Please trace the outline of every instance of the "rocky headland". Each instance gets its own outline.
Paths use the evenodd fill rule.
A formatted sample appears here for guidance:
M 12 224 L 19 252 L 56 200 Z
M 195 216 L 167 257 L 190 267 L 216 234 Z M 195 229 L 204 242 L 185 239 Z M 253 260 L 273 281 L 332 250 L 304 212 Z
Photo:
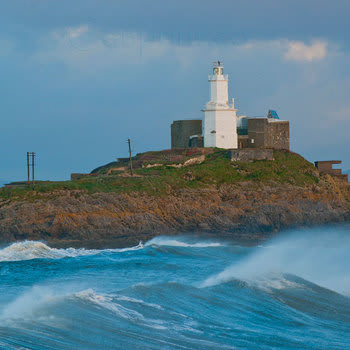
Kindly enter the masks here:
M 0 189 L 0 244 L 21 240 L 43 240 L 56 247 L 78 246 L 83 247 L 119 247 L 135 245 L 141 240 L 145 241 L 158 235 L 193 234 L 225 238 L 252 244 L 267 238 L 279 231 L 290 228 L 348 221 L 350 217 L 350 184 L 327 175 L 320 175 L 312 164 L 296 154 L 288 152 L 274 152 L 275 161 L 232 162 L 224 151 L 218 150 L 206 151 L 198 150 L 189 154 L 187 150 L 175 153 L 154 152 L 135 156 L 135 176 L 129 177 L 125 160 L 96 169 L 92 174 L 75 181 L 44 184 L 38 184 L 34 191 L 26 186 Z

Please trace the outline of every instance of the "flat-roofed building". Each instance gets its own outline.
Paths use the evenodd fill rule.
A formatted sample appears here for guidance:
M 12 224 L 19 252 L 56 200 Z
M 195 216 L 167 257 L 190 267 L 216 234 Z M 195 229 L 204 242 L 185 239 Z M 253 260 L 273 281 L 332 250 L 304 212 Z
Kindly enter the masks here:
M 281 149 L 290 150 L 290 130 L 289 121 L 280 120 L 278 116 L 276 111 L 269 110 L 267 118 L 257 117 L 251 117 L 247 119 L 248 131 L 248 148 L 262 148 Z
M 334 170 L 333 165 L 337 165 L 342 163 L 342 161 L 338 160 L 332 160 L 328 161 L 316 161 L 315 164 L 316 168 L 318 169 L 320 173 L 328 174 L 339 178 L 347 182 L 348 182 L 348 174 L 343 174 L 341 169 L 335 169 Z
M 180 120 L 174 121 L 171 125 L 171 148 L 173 149 L 190 148 L 190 138 L 193 136 L 198 136 L 202 135 L 202 120 L 198 119 L 191 120 Z

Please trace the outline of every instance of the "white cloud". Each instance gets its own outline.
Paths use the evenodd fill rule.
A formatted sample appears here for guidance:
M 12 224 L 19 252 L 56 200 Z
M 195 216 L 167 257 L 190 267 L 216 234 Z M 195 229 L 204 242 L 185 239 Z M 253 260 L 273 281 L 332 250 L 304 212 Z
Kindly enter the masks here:
M 205 103 L 207 96 L 206 74 L 210 71 L 211 62 L 218 59 L 224 62 L 226 71 L 230 76 L 230 96 L 235 96 L 239 114 L 256 115 L 263 115 L 269 107 L 276 107 L 283 119 L 291 120 L 292 138 L 297 151 L 308 149 L 311 141 L 316 146 L 308 151 L 310 157 L 317 159 L 320 146 L 346 138 L 347 126 L 350 121 L 350 112 L 346 93 L 349 89 L 350 79 L 347 73 L 348 52 L 341 50 L 334 42 L 316 41 L 306 44 L 300 41 L 292 41 L 287 39 L 273 40 L 257 40 L 244 42 L 218 43 L 199 41 L 184 44 L 161 37 L 157 40 L 152 40 L 138 33 L 108 32 L 97 31 L 92 25 L 59 29 L 39 39 L 37 49 L 30 58 L 36 64 L 59 64 L 59 69 L 75 82 L 98 82 L 102 88 L 104 79 L 108 82 L 112 79 L 116 81 L 115 88 L 121 90 L 126 80 L 125 104 L 133 103 L 134 96 L 128 95 L 135 80 L 135 90 L 140 94 L 139 87 L 147 86 L 144 96 L 152 96 L 148 106 L 146 101 L 143 106 L 152 110 L 153 96 L 157 96 L 159 91 L 169 88 L 169 95 L 177 91 L 173 101 L 172 95 L 167 99 L 168 91 L 161 96 L 169 105 L 175 102 L 179 104 L 169 109 L 170 118 L 178 118 L 177 114 L 187 116 L 187 102 L 181 105 L 181 99 L 198 101 L 188 109 L 188 115 Z M 314 62 L 325 58 L 322 65 L 286 65 L 285 60 L 292 62 Z M 182 93 L 182 84 L 186 93 L 193 95 L 193 99 Z M 155 111 L 154 118 L 158 118 L 160 114 Z M 134 65 L 137 70 L 137 74 L 133 74 Z M 337 135 L 332 142 L 331 134 Z M 295 113 L 296 108 L 303 113 Z M 166 76 L 165 80 L 157 75 Z
M 102 33 L 87 25 L 76 27 L 70 27 L 52 32 L 40 40 L 40 49 L 33 54 L 33 58 L 43 63 L 50 63 L 59 60 L 69 67 L 94 74 L 101 70 L 123 64 L 143 64 L 161 60 L 176 60 L 185 70 L 196 64 L 205 57 L 209 63 L 217 59 L 230 60 L 245 59 L 251 57 L 255 57 L 256 53 L 264 52 L 269 55 L 273 54 L 278 61 L 286 48 L 287 40 L 250 41 L 238 44 L 234 43 L 229 44 L 223 43 L 216 44 L 205 42 L 195 41 L 190 44 L 184 45 L 162 38 L 158 40 L 150 40 L 140 34 L 130 32 Z
M 78 71 L 84 71 L 84 74 L 99 74 L 99 71 L 127 64 L 147 64 L 158 61 L 176 61 L 184 69 L 189 69 L 205 58 L 209 62 L 219 59 L 226 61 L 241 63 L 241 61 L 252 60 L 258 56 L 268 58 L 276 63 L 284 59 L 305 62 L 310 62 L 323 59 L 327 54 L 327 43 L 322 41 L 315 41 L 308 45 L 300 41 L 290 41 L 286 39 L 274 40 L 248 41 L 244 43 L 212 43 L 196 41 L 185 45 L 171 41 L 162 37 L 157 40 L 151 40 L 138 33 L 129 32 L 103 33 L 87 25 L 77 27 L 70 27 L 52 32 L 41 40 L 38 51 L 33 54 L 33 58 L 44 63 L 50 63 L 56 61 L 62 61 L 66 66 Z
M 307 45 L 300 41 L 291 41 L 288 45 L 288 50 L 285 54 L 285 59 L 290 60 L 302 62 L 309 62 L 321 60 L 327 55 L 327 44 L 321 41 L 317 41 L 311 44 L 312 45 Z
M 75 28 L 71 28 L 69 34 L 71 38 L 75 38 L 80 36 L 88 32 L 88 30 L 89 30 L 87 25 L 83 25 Z
M 78 70 L 93 73 L 101 69 L 112 67 L 116 67 L 121 64 L 140 63 L 148 62 L 153 59 L 166 56 L 174 47 L 170 42 L 164 39 L 157 41 L 147 41 L 141 36 L 136 33 L 101 33 L 91 29 L 87 26 L 82 26 L 78 27 L 72 27 L 55 31 L 40 40 L 40 49 L 33 54 L 33 58 L 43 63 L 49 63 L 57 61 L 63 62 L 68 66 Z M 91 69 L 92 65 L 94 69 Z

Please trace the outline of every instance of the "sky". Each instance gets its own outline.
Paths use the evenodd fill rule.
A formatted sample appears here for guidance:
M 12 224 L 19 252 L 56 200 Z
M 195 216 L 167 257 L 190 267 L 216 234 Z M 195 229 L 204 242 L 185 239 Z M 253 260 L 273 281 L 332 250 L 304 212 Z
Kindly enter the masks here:
M 36 176 L 43 180 L 68 180 L 71 172 L 89 172 L 96 167 L 128 155 L 127 139 L 131 138 L 133 153 L 170 148 L 170 125 L 173 120 L 203 117 L 201 110 L 209 98 L 209 84 L 207 80 L 214 60 L 221 60 L 229 77 L 229 95 L 234 98 L 239 115 L 266 116 L 268 109 L 276 109 L 281 118 L 291 122 L 291 149 L 301 154 L 310 161 L 336 159 L 343 160 L 343 170 L 350 169 L 350 66 L 350 2 L 345 0 L 222 0 L 217 2 L 206 0 L 44 0 L 13 0 L 0 2 L 0 117 L 1 121 L 0 150 L 0 182 L 26 179 L 26 151 L 34 151 L 37 155 Z

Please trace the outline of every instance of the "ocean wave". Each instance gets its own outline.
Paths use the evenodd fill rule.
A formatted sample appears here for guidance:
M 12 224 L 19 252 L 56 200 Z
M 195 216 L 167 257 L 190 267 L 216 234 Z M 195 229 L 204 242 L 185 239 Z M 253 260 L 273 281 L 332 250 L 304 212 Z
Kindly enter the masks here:
M 125 319 L 134 321 L 136 320 L 140 321 L 144 321 L 144 316 L 140 313 L 134 310 L 126 308 L 119 304 L 114 302 L 114 297 L 110 295 L 106 294 L 98 294 L 92 289 L 88 289 L 80 292 L 75 293 L 70 296 L 70 298 L 75 298 L 93 304 L 93 305 L 101 307 L 110 311 Z
M 12 302 L 8 303 L 2 311 L 1 310 L 0 319 L 2 324 L 13 321 L 18 320 L 37 319 L 38 317 L 37 313 L 40 313 L 41 310 L 47 308 L 48 305 L 55 303 L 59 300 L 64 297 L 65 294 L 63 292 L 56 289 L 45 286 L 34 286 L 29 290 L 16 297 Z M 42 314 L 40 319 L 43 319 Z
M 0 319 L 23 319 L 33 317 L 37 317 L 36 313 L 42 309 L 47 308 L 51 304 L 63 303 L 69 301 L 87 302 L 93 305 L 107 309 L 127 319 L 143 319 L 142 315 L 135 311 L 127 309 L 118 304 L 113 302 L 114 298 L 112 295 L 106 294 L 98 294 L 92 289 L 88 289 L 76 292 L 68 292 L 67 290 L 48 286 L 34 286 L 33 288 L 19 296 L 4 309 L 1 314 Z
M 199 285 L 202 287 L 209 287 L 228 282 L 232 280 L 240 280 L 263 286 L 271 285 L 281 289 L 286 288 L 296 287 L 295 283 L 286 281 L 284 276 L 288 274 L 293 275 L 327 289 L 346 295 L 350 295 L 350 281 L 347 267 L 350 263 L 350 257 L 348 251 L 350 244 L 350 236 L 345 232 L 335 232 L 331 230 L 315 230 L 308 233 L 304 232 L 293 232 L 286 236 L 273 240 L 266 250 L 258 247 L 250 255 L 236 263 L 228 267 L 221 272 L 208 278 Z
M 144 245 L 140 241 L 139 245 L 130 248 L 114 249 L 99 250 L 93 249 L 94 250 L 89 250 L 82 248 L 77 249 L 73 248 L 62 249 L 52 248 L 42 242 L 38 241 L 24 241 L 20 242 L 14 243 L 0 250 L 0 262 L 22 261 L 36 259 L 60 259 L 69 257 L 72 258 L 83 256 L 97 255 L 103 252 L 117 252 L 121 253 L 129 251 L 133 251 L 143 249 Z
M 59 321 L 57 314 L 60 309 L 67 308 L 67 303 L 69 303 L 68 310 L 72 313 L 70 317 L 74 317 L 74 309 L 78 306 L 80 311 L 82 306 L 85 311 L 96 309 L 99 310 L 104 310 L 104 312 L 97 311 L 95 315 L 103 315 L 106 311 L 126 321 L 142 325 L 151 328 L 161 330 L 167 330 L 166 322 L 160 319 L 146 317 L 140 312 L 130 307 L 126 307 L 120 302 L 135 303 L 140 305 L 139 310 L 143 310 L 146 307 L 166 312 L 161 306 L 149 303 L 136 299 L 118 295 L 98 293 L 93 289 L 87 289 L 76 292 L 67 292 L 67 290 L 46 286 L 36 286 L 19 296 L 5 307 L 0 314 L 0 319 L 3 326 L 34 320 L 45 324 L 58 325 Z
M 304 284 L 290 279 L 282 274 L 274 273 L 266 274 L 252 278 L 239 276 L 231 269 L 228 269 L 218 274 L 210 277 L 205 280 L 205 281 L 198 284 L 199 288 L 213 287 L 222 284 L 233 282 L 238 282 L 241 286 L 243 285 L 249 287 L 257 288 L 266 292 L 272 292 L 278 290 L 288 289 L 293 288 L 305 288 Z
M 197 323 L 186 316 L 182 314 L 172 311 L 157 304 L 146 302 L 142 300 L 122 295 L 97 294 L 93 289 L 89 289 L 73 294 L 72 297 L 93 304 L 94 306 L 101 307 L 128 321 L 135 323 L 141 324 L 146 327 L 159 330 L 166 330 L 171 329 L 175 331 L 187 331 L 193 333 L 202 334 L 201 330 L 196 329 Z M 127 304 L 137 304 L 139 310 L 145 313 L 147 308 L 152 309 L 151 313 L 158 318 L 146 317 L 141 313 L 133 309 L 133 307 L 126 307 L 119 302 L 126 302 Z M 181 324 L 173 324 L 174 319 L 181 319 Z M 151 285 L 149 289 L 153 289 L 155 285 Z
M 118 253 L 133 251 L 139 250 L 144 248 L 144 245 L 142 241 L 141 240 L 137 246 L 136 246 L 124 248 L 114 249 L 107 249 L 103 251 L 120 252 Z
M 98 252 L 94 250 L 76 249 L 72 248 L 62 249 L 51 248 L 43 242 L 37 241 L 25 241 L 11 244 L 11 245 L 0 250 L 0 262 L 9 261 L 16 261 L 29 260 L 41 258 L 50 259 L 58 259 L 66 257 L 74 257 L 86 255 L 92 255 Z
M 134 303 L 150 307 L 160 310 L 164 310 L 165 309 L 161 306 L 157 304 L 152 303 L 148 303 L 142 300 L 133 298 L 131 297 L 121 295 L 116 297 L 117 300 L 124 301 L 132 303 Z
M 1 260 L 37 258 L 29 263 L 0 263 L 0 348 L 71 349 L 121 348 L 126 349 L 209 349 L 240 348 L 304 348 L 306 343 L 312 349 L 348 349 L 350 298 L 334 291 L 348 291 L 349 240 L 348 231 L 340 235 L 333 232 L 325 236 L 316 231 L 314 235 L 293 236 L 267 242 L 263 247 L 236 248 L 235 244 L 193 237 L 179 236 L 160 237 L 145 244 L 123 249 L 91 250 L 53 249 L 41 242 L 25 242 L 0 249 Z M 39 259 L 45 257 L 55 258 L 97 254 L 81 258 L 70 258 L 60 262 Z M 173 245 L 175 240 L 175 247 L 157 246 L 169 243 Z
M 51 259 L 74 258 L 82 256 L 89 256 L 104 253 L 120 253 L 136 251 L 146 247 L 161 246 L 195 248 L 202 248 L 219 247 L 224 245 L 223 243 L 215 242 L 187 242 L 184 240 L 168 238 L 169 237 L 157 237 L 144 244 L 141 240 L 137 246 L 115 249 L 103 249 L 105 250 L 78 248 L 80 249 L 73 248 L 59 249 L 50 247 L 42 241 L 26 241 L 14 243 L 4 248 L 0 249 L 0 262 L 9 262 L 30 260 L 37 259 Z
M 190 242 L 185 240 L 176 239 L 165 237 L 157 237 L 144 244 L 147 246 L 163 246 L 176 247 L 197 248 L 204 248 L 217 247 L 224 246 L 224 244 L 219 242 Z

